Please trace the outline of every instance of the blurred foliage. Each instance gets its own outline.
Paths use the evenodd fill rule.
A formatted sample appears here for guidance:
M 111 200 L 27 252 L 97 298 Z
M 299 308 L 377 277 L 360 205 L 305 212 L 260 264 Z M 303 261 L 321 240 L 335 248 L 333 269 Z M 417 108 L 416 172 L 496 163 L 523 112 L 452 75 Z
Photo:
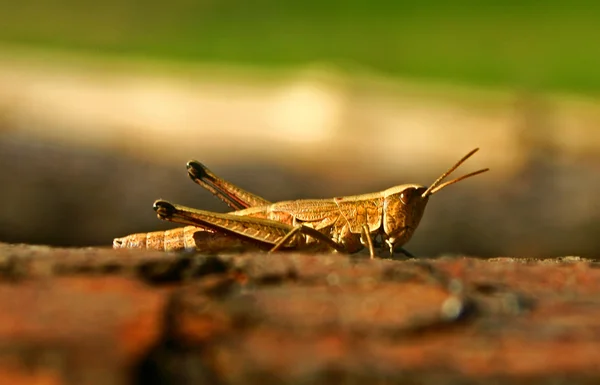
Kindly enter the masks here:
M 600 36 L 600 3 L 581 4 L 556 0 L 539 1 L 493 2 L 428 0 L 419 2 L 338 0 L 327 1 L 305 0 L 300 2 L 269 0 L 244 1 L 236 0 L 173 0 L 169 2 L 128 0 L 107 0 L 102 2 L 66 0 L 25 0 L 0 3 L 0 42 L 26 44 L 48 48 L 65 48 L 103 55 L 121 55 L 176 60 L 248 64 L 266 66 L 298 66 L 313 63 L 332 63 L 346 69 L 359 68 L 400 76 L 481 84 L 525 87 L 541 90 L 564 90 L 593 93 L 600 89 L 600 52 L 597 48 Z

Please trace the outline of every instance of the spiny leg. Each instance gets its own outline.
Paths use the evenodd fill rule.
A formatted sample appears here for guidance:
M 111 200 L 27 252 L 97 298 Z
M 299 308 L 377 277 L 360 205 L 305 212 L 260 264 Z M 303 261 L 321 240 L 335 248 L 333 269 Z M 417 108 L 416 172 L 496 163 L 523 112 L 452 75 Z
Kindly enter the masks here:
M 299 233 L 300 230 L 302 225 L 297 225 L 289 232 L 278 242 L 277 242 L 269 252 L 270 253 L 276 252 L 280 250 L 284 245 L 287 242 L 294 236 Z
M 307 226 L 301 225 L 296 231 L 294 226 L 268 219 L 239 216 L 230 214 L 217 213 L 195 209 L 174 204 L 161 200 L 154 202 L 154 208 L 160 219 L 182 224 L 197 226 L 215 231 L 228 233 L 245 240 L 257 242 L 265 246 L 276 245 L 275 251 L 283 246 L 282 238 L 290 239 L 290 232 L 298 231 L 325 243 L 339 252 L 346 253 L 345 248 L 317 230 Z
M 270 253 L 275 252 L 279 250 L 294 236 L 299 233 L 303 233 L 312 237 L 319 241 L 324 242 L 337 251 L 342 253 L 346 253 L 345 248 L 328 237 L 324 234 L 310 227 L 300 224 L 292 227 L 294 228 L 289 232 L 280 240 L 275 245 L 269 252 Z
M 196 183 L 209 191 L 214 195 L 223 201 L 233 209 L 236 210 L 244 209 L 249 207 L 262 206 L 272 204 L 270 202 L 261 197 L 251 193 L 217 176 L 203 164 L 194 160 L 190 160 L 187 165 L 188 176 Z

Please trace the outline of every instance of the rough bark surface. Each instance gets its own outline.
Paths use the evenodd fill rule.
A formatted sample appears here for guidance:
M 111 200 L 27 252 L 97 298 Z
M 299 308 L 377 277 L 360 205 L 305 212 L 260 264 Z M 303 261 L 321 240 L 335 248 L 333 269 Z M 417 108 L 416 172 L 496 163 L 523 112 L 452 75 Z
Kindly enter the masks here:
M 503 258 L 484 260 L 459 256 L 413 260 L 369 260 L 361 256 L 286 254 L 255 254 L 216 256 L 102 249 L 60 249 L 37 246 L 0 244 L 0 382 L 14 384 L 379 384 L 396 383 L 442 384 L 495 383 L 600 383 L 600 272 L 597 261 L 571 257 L 542 260 Z

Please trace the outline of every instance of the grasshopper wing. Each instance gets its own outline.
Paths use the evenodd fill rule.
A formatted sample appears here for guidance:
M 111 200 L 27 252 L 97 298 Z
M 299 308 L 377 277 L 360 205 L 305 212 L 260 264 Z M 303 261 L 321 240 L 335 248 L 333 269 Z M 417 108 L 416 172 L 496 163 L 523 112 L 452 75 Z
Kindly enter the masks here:
M 366 195 L 367 196 L 348 197 L 350 198 L 342 197 L 334 198 L 333 200 L 342 216 L 347 220 L 351 233 L 360 234 L 365 225 L 372 231 L 380 228 L 383 215 L 383 204 L 384 200 L 382 197 Z
M 293 218 L 298 222 L 303 223 L 310 223 L 313 228 L 318 229 L 322 229 L 332 225 L 337 222 L 340 217 L 340 211 L 337 205 L 333 201 L 329 200 L 304 199 L 304 200 L 289 201 L 279 202 L 272 205 L 269 209 L 275 217 L 279 213 L 283 213 Z
M 363 231 L 364 224 L 371 229 L 376 229 L 380 227 L 382 219 L 383 209 L 383 198 L 378 195 L 369 194 L 367 195 L 335 198 L 330 200 L 299 200 L 295 201 L 279 202 L 272 205 L 270 210 L 275 213 L 279 211 L 287 213 L 294 217 L 298 222 L 309 223 L 316 229 L 321 229 L 333 225 L 340 226 L 340 221 L 347 225 L 352 233 L 359 234 Z

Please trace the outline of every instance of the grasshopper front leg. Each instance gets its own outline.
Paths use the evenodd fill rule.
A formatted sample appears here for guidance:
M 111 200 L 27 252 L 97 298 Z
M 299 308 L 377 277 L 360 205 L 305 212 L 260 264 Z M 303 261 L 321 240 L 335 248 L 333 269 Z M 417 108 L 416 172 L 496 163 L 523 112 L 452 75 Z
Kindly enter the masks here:
M 370 235 L 369 227 L 365 224 L 363 224 L 361 229 L 362 233 L 361 236 L 365 238 L 365 241 L 369 251 L 370 255 L 370 259 L 374 259 L 375 255 L 373 243 L 373 241 Z
M 396 251 L 398 251 L 406 256 L 410 258 L 416 258 L 416 256 L 409 252 L 409 251 L 402 247 L 398 247 L 397 246 Z M 394 254 L 394 250 L 392 250 L 391 253 L 392 256 Z
M 235 236 L 247 241 L 251 241 L 274 252 L 282 248 L 293 249 L 303 246 L 294 241 L 294 235 L 299 234 L 312 237 L 339 252 L 346 253 L 345 248 L 317 230 L 304 225 L 294 226 L 268 219 L 248 217 L 229 214 L 217 213 L 180 206 L 161 200 L 154 202 L 154 209 L 160 219 L 182 224 L 197 226 Z

